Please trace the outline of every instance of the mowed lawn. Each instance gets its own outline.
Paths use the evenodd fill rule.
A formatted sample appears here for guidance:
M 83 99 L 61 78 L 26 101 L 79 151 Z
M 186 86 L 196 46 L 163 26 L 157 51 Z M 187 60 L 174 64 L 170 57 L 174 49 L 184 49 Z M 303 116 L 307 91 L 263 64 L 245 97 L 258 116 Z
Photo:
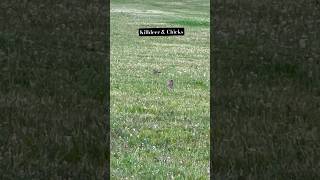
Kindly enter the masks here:
M 209 78 L 209 42 L 209 0 L 194 0 L 181 2 L 161 1 L 152 0 L 148 1 L 137 0 L 128 2 L 127 1 L 111 1 L 111 113 L 111 179 L 209 179 L 209 123 Z M 185 27 L 185 36 L 153 37 L 138 37 L 138 29 L 146 27 Z M 167 82 L 170 78 L 174 81 L 174 91 L 170 92 L 167 88 Z M 154 74 L 153 69 L 160 70 L 161 74 Z

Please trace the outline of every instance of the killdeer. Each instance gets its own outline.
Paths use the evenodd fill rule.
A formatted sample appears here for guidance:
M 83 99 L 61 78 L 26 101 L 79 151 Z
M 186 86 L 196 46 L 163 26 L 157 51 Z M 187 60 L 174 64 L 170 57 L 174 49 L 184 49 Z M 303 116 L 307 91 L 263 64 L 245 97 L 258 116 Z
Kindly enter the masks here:
M 167 85 L 169 90 L 173 90 L 173 80 L 172 79 L 167 81 Z
M 155 69 L 153 69 L 153 74 L 160 74 L 161 72 L 159 70 Z

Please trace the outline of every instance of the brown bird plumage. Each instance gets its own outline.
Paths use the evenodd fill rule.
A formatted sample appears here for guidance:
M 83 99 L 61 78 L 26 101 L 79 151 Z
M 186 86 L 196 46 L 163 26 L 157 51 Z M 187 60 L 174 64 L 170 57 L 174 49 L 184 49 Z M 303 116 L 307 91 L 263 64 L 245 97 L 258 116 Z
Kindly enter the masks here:
M 173 80 L 168 80 L 167 82 L 167 86 L 169 90 L 173 90 L 174 83 L 173 85 Z

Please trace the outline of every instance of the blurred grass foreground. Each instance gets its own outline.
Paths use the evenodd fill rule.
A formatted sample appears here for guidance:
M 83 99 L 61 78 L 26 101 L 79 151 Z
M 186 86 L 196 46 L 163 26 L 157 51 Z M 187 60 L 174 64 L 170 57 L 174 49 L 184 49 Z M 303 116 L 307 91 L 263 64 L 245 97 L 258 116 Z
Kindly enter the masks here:
M 214 14 L 212 25 L 214 44 L 211 54 L 215 63 L 213 68 L 214 80 L 213 84 L 214 98 L 214 115 L 215 119 L 213 130 L 213 171 L 216 179 L 320 179 L 320 141 L 319 137 L 320 97 L 320 7 L 318 1 L 278 1 L 274 0 L 260 1 L 224 1 L 214 0 L 212 6 Z
M 0 179 L 66 179 L 70 178 L 83 179 L 100 179 L 104 173 L 107 153 L 105 105 L 106 89 L 106 64 L 108 52 L 106 46 L 106 22 L 107 16 L 106 4 L 100 1 L 52 1 L 44 0 L 40 2 L 32 1 L 0 0 L 0 7 Z

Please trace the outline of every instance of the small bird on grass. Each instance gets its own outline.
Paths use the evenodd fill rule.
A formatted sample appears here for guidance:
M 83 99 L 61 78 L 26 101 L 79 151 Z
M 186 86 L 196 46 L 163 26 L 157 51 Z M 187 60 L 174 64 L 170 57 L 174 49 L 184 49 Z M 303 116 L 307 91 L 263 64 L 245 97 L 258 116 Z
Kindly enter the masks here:
M 173 85 L 173 80 L 172 79 L 167 81 L 167 85 L 168 89 L 172 91 L 173 89 L 174 83 Z
M 156 70 L 158 69 L 153 69 L 153 74 L 160 74 L 162 72 L 158 70 Z

